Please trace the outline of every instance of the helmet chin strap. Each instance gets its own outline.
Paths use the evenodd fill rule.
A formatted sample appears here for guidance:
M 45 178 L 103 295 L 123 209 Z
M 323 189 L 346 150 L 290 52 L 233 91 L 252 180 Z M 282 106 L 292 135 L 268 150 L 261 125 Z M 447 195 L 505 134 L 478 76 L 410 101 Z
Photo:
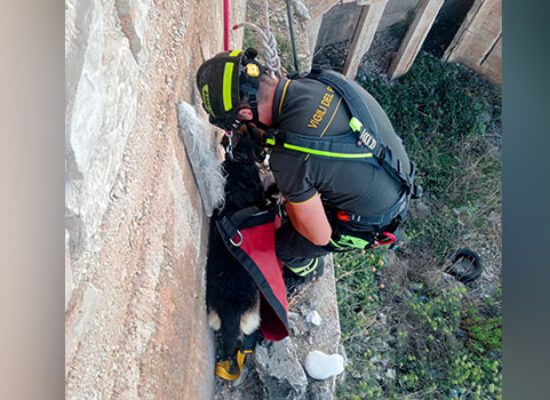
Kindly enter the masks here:
M 249 106 L 252 112 L 252 120 L 242 121 L 240 121 L 248 125 L 249 123 L 253 123 L 259 128 L 265 130 L 270 129 L 270 127 L 262 123 L 259 119 L 258 106 L 256 96 L 255 94 L 250 94 L 248 100 Z

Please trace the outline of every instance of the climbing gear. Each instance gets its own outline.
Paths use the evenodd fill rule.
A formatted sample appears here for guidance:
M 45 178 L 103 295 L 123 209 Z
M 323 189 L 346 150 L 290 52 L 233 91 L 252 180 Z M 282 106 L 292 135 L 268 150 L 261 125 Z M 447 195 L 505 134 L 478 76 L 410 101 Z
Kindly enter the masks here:
M 233 27 L 234 30 L 238 29 L 242 27 L 247 27 L 254 30 L 259 33 L 262 38 L 263 48 L 263 54 L 266 64 L 266 68 L 274 74 L 278 74 L 281 68 L 281 64 L 277 49 L 277 43 L 275 37 L 270 29 L 269 14 L 269 4 L 267 0 L 264 0 L 265 10 L 265 21 L 266 31 L 263 30 L 253 23 L 243 22 L 238 24 Z
M 333 233 L 327 245 L 322 247 L 333 252 L 343 252 L 355 249 L 362 250 L 372 248 L 377 236 L 373 232 L 363 231 L 351 231 L 340 226 L 336 229 L 333 229 Z
M 374 248 L 382 246 L 389 246 L 396 242 L 397 240 L 396 235 L 393 234 L 388 232 L 382 232 L 382 239 L 376 239 L 374 245 L 370 248 Z
M 341 210 L 336 219 L 343 225 L 343 230 L 338 227 L 327 248 L 333 251 L 342 251 L 354 248 L 366 249 L 377 245 L 376 237 L 384 232 L 391 233 L 406 219 L 409 199 L 421 197 L 422 187 L 413 183 L 417 167 L 406 155 L 401 156 L 382 141 L 370 109 L 364 97 L 358 90 L 357 84 L 338 73 L 314 67 L 309 74 L 292 75 L 293 79 L 310 78 L 328 85 L 341 96 L 352 116 L 349 123 L 350 130 L 342 135 L 317 137 L 299 134 L 279 129 L 271 129 L 267 131 L 266 144 L 290 150 L 309 154 L 313 157 L 342 159 L 359 162 L 366 162 L 378 168 L 384 169 L 391 177 L 402 185 L 403 191 L 398 201 L 382 214 L 375 216 L 363 216 Z
M 257 53 L 255 49 L 249 48 L 244 51 L 239 50 L 227 51 L 219 53 L 202 64 L 197 73 L 197 85 L 201 94 L 203 107 L 209 115 L 209 122 L 227 131 L 235 130 L 238 124 L 237 117 L 241 100 L 246 99 L 253 113 L 253 121 L 261 127 L 264 125 L 258 122 L 258 116 L 256 94 L 259 88 L 261 74 L 265 72 L 265 68 L 255 60 Z
M 369 229 L 370 227 L 377 226 L 381 228 L 392 224 L 396 218 L 400 217 L 403 223 L 406 217 L 407 206 L 409 201 L 408 193 L 404 191 L 396 203 L 395 203 L 381 215 L 373 216 L 363 216 L 353 213 L 341 210 L 337 212 L 337 218 L 339 221 L 346 222 L 348 226 L 358 229 Z
M 413 198 L 420 194 L 420 187 L 414 184 L 414 178 L 416 171 L 415 163 L 407 159 L 399 159 L 388 146 L 381 141 L 376 124 L 373 118 L 368 105 L 362 95 L 358 94 L 353 82 L 347 78 L 333 71 L 320 69 L 315 66 L 310 73 L 297 76 L 294 79 L 300 79 L 305 77 L 317 80 L 330 86 L 342 97 L 352 116 L 350 120 L 350 131 L 342 135 L 334 136 L 315 137 L 277 129 L 273 129 L 268 132 L 267 145 L 280 146 L 286 149 L 310 154 L 315 157 L 326 158 L 334 158 L 363 161 L 385 170 L 395 179 L 399 181 Z
M 229 381 L 233 381 L 237 380 L 240 376 L 248 355 L 252 354 L 255 348 L 256 343 L 258 339 L 259 333 L 257 331 L 249 335 L 245 336 L 242 349 L 238 350 L 236 357 L 237 372 L 233 373 L 230 373 L 231 362 L 230 360 L 226 360 L 218 362 L 215 367 L 215 375 L 225 380 Z
M 227 215 L 216 221 L 216 226 L 229 252 L 236 258 L 252 277 L 261 293 L 261 306 L 260 310 L 261 318 L 260 329 L 265 339 L 275 341 L 280 340 L 288 336 L 288 306 L 285 287 L 282 275 L 282 265 L 275 252 L 275 230 L 280 221 L 272 211 L 261 211 L 256 207 L 252 206 L 241 210 L 230 216 Z

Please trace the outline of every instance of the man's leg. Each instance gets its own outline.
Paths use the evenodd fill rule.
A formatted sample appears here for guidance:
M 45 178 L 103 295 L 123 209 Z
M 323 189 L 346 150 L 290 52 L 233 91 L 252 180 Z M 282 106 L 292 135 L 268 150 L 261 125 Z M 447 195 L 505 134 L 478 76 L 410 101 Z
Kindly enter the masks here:
M 319 262 L 318 258 L 331 252 L 321 247 L 317 246 L 311 242 L 294 229 L 290 221 L 286 221 L 276 232 L 276 253 L 280 260 L 292 271 L 298 275 L 305 276 L 312 272 L 316 269 Z

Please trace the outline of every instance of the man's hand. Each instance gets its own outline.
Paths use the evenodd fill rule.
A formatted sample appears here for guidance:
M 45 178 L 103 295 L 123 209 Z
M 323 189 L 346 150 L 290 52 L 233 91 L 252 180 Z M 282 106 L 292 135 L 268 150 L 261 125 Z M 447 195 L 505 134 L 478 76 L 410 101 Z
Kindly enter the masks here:
M 286 210 L 291 221 L 294 227 L 299 233 L 317 246 L 323 246 L 327 245 L 332 234 L 332 230 L 327 218 L 324 207 L 318 194 L 316 194 L 310 199 L 301 203 L 296 203 L 288 202 L 286 206 Z

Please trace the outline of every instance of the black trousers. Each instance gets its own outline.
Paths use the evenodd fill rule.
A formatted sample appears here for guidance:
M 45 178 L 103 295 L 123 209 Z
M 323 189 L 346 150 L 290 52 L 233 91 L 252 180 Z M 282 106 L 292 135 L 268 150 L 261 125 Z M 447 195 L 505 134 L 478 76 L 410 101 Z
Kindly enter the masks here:
M 293 226 L 290 220 L 286 220 L 276 232 L 276 253 L 280 260 L 286 265 L 293 268 L 301 267 L 307 264 L 313 259 L 327 254 L 331 252 L 323 247 L 314 244 L 299 233 Z

